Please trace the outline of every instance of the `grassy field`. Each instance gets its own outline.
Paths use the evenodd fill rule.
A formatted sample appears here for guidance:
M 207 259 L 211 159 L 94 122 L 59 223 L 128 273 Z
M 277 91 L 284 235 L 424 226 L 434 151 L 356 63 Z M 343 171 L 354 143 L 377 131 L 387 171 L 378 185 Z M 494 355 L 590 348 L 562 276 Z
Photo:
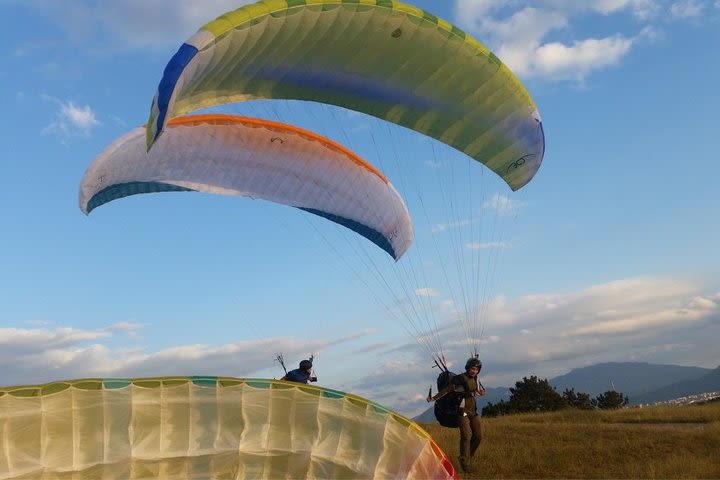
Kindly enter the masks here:
M 458 473 L 460 479 L 469 478 L 671 478 L 720 479 L 720 402 L 701 405 L 631 408 L 613 411 L 591 411 L 567 410 L 549 413 L 525 414 L 494 418 L 483 418 L 483 440 L 473 465 L 473 474 Z M 441 427 L 436 424 L 422 424 L 449 456 L 458 470 L 458 430 Z

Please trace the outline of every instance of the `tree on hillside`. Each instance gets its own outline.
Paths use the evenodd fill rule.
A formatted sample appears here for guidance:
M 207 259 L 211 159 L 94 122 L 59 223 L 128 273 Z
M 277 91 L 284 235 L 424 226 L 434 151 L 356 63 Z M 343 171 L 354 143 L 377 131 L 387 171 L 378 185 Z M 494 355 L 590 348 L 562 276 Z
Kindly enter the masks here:
M 547 379 L 540 380 L 534 375 L 529 378 L 523 377 L 522 381 L 516 383 L 514 388 L 510 388 L 510 398 L 508 404 L 510 411 L 515 412 L 530 412 L 558 410 L 564 407 L 566 404 L 563 398 L 549 383 Z
M 571 389 L 567 389 L 563 392 L 562 396 L 567 405 L 573 408 L 584 410 L 588 410 L 593 409 L 592 401 L 589 394 L 582 392 L 575 393 L 574 387 Z
M 628 397 L 620 392 L 617 392 L 613 390 L 609 390 L 604 393 L 599 395 L 592 400 L 592 405 L 597 408 L 602 409 L 617 409 L 627 405 L 629 401 Z
M 481 412 L 482 416 L 487 417 L 495 417 L 512 413 L 509 408 L 509 404 L 502 399 L 496 404 L 489 402 L 483 408 Z

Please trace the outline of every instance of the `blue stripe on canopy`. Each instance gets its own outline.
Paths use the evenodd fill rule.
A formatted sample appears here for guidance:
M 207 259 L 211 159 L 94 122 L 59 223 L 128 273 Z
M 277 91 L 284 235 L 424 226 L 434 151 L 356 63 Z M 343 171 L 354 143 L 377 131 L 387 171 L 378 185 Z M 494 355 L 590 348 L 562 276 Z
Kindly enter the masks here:
M 195 56 L 198 52 L 197 48 L 184 42 L 179 49 L 173 56 L 167 65 L 164 71 L 163 77 L 158 87 L 157 98 L 157 103 L 159 110 L 159 114 L 155 124 L 165 126 L 165 119 L 169 103 L 178 80 L 185 68 Z M 153 139 L 154 142 L 160 134 L 160 129 L 158 128 Z
M 398 258 L 390 242 L 382 233 L 363 224 L 352 220 L 315 209 L 298 207 L 297 208 L 330 220 L 354 231 L 370 240 L 397 260 Z
M 114 200 L 138 194 L 162 192 L 175 191 L 194 191 L 192 189 L 176 185 L 159 182 L 129 182 L 112 185 L 100 191 L 89 200 L 87 206 L 87 212 L 88 214 L 94 209 L 104 204 Z

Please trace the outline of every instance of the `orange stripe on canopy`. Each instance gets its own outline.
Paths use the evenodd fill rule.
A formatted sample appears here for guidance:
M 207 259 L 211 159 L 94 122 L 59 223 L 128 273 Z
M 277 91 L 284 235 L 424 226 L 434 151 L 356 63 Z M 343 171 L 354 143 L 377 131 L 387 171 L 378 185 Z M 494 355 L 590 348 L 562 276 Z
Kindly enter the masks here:
M 181 125 L 213 124 L 224 125 L 240 124 L 265 128 L 280 133 L 295 133 L 308 139 L 317 141 L 329 148 L 345 154 L 355 163 L 378 176 L 384 183 L 388 183 L 387 178 L 378 170 L 372 165 L 351 151 L 340 144 L 322 136 L 305 129 L 291 125 L 267 120 L 236 115 L 222 114 L 199 114 L 173 118 L 168 122 L 168 126 Z

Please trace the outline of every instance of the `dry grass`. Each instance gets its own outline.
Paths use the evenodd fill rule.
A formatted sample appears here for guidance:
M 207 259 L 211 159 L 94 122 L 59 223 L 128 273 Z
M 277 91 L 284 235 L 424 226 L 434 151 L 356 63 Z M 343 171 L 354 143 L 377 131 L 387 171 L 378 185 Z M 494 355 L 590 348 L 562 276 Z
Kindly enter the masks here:
M 587 411 L 567 410 L 558 412 L 520 415 L 483 419 L 483 441 L 474 463 L 475 471 L 472 476 L 459 472 L 460 478 L 720 478 L 720 402 L 698 406 L 651 407 L 604 411 Z M 458 446 L 458 431 L 430 424 L 423 424 L 426 429 L 453 460 L 457 468 Z

